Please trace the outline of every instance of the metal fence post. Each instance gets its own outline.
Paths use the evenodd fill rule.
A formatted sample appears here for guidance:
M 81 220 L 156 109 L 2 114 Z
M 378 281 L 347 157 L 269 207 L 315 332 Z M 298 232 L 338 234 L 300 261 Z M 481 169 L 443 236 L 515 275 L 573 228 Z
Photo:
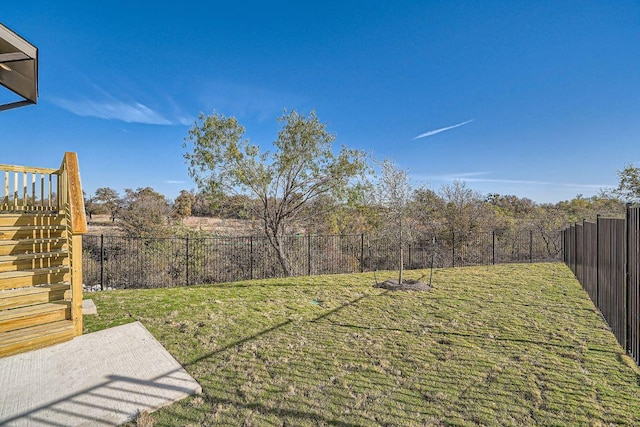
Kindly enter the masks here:
M 599 255 L 600 239 L 600 229 L 599 231 L 600 223 L 600 219 L 601 215 L 597 213 L 596 222 L 596 307 L 600 310 L 599 295 L 599 284 L 600 280 L 599 275 L 600 253 Z
M 250 280 L 253 280 L 254 272 L 254 255 L 253 240 L 253 236 L 250 236 Z
M 455 233 L 456 232 L 452 231 L 452 267 L 455 267 Z
M 373 255 L 371 242 L 371 238 L 368 236 L 367 242 L 369 257 L 369 271 L 374 270 L 374 272 L 377 268 L 377 265 L 374 266 L 373 260 Z
M 492 265 L 495 265 L 495 231 L 496 230 L 492 231 Z
M 189 286 L 189 237 L 187 236 L 185 240 L 186 242 L 186 247 L 185 256 L 186 260 L 185 264 L 186 268 L 185 274 L 186 272 L 186 286 Z
M 576 248 L 574 257 L 573 258 L 573 274 L 575 274 L 577 278 L 578 276 L 578 227 L 573 226 L 575 231 L 573 234 L 573 246 Z M 576 225 L 578 224 L 577 222 Z
M 582 223 L 582 257 L 581 268 L 581 283 L 584 287 L 587 281 L 586 278 L 586 264 L 587 266 L 586 257 L 587 253 L 586 224 L 586 220 L 587 219 L 583 218 Z
M 361 233 L 361 237 L 360 258 L 360 271 L 361 273 L 364 272 L 364 233 Z
M 624 244 L 625 248 L 625 287 L 624 310 L 625 336 L 625 350 L 628 355 L 631 351 L 630 337 L 631 333 L 631 323 L 629 320 L 629 310 L 630 288 L 630 269 L 629 265 L 631 261 L 629 256 L 630 250 L 630 244 L 631 240 L 630 235 L 630 215 L 631 203 L 627 203 L 626 207 L 625 224 L 625 240 Z
M 531 230 L 529 230 L 529 255 L 530 263 L 533 263 L 533 231 Z
M 100 289 L 104 291 L 104 234 L 101 234 L 100 237 Z
M 311 275 L 312 268 L 311 267 L 311 234 L 307 234 L 307 254 L 308 268 L 307 275 Z

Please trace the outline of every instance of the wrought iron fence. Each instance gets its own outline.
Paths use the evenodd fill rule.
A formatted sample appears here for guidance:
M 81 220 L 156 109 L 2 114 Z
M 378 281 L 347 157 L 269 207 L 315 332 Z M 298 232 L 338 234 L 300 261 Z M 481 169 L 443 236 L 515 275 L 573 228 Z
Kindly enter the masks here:
M 265 237 L 154 238 L 130 237 L 99 235 L 85 235 L 83 239 L 83 266 L 85 289 L 89 291 L 111 289 L 171 287 L 277 277 L 284 275 L 275 252 Z M 412 269 L 485 265 L 500 263 L 560 260 L 560 233 L 541 234 L 532 231 L 512 232 L 495 232 L 470 234 L 458 233 L 426 237 L 404 245 L 404 268 Z M 294 275 L 312 275 L 350 273 L 378 270 L 398 270 L 398 247 L 387 240 L 363 234 L 355 235 L 307 235 L 287 236 L 283 242 Z

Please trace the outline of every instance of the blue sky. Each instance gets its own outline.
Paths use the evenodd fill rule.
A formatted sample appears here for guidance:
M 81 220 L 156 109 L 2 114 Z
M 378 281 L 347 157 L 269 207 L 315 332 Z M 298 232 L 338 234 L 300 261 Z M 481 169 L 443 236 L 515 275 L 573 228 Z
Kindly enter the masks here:
M 640 165 L 640 3 L 636 1 L 542 1 L 538 2 L 374 1 L 271 2 L 165 1 L 56 2 L 38 1 L 0 3 L 0 21 L 40 48 L 40 97 L 38 105 L 0 112 L 2 163 L 56 167 L 64 151 L 78 151 L 83 185 L 88 194 L 105 185 L 119 190 L 150 186 L 172 198 L 182 189 L 194 188 L 183 160 L 182 140 L 198 114 L 216 112 L 237 117 L 251 141 L 269 150 L 278 130 L 276 120 L 285 108 L 307 113 L 312 109 L 345 146 L 367 150 L 377 159 L 391 158 L 410 173 L 414 184 L 435 188 L 459 178 L 481 193 L 515 194 L 545 203 L 596 194 L 601 187 L 617 185 L 616 172 L 632 161 Z M 12 97 L 3 91 L 0 102 Z

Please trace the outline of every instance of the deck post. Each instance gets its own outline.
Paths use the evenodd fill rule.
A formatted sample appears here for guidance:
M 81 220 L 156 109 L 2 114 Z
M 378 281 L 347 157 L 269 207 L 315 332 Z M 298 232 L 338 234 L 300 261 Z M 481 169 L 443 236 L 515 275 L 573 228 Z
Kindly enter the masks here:
M 83 290 L 82 287 L 82 234 L 75 234 L 71 236 L 71 244 L 72 248 L 71 255 L 71 286 L 72 296 L 71 301 L 72 305 L 71 309 L 74 328 L 74 335 L 78 336 L 82 335 L 83 328 L 82 309 Z

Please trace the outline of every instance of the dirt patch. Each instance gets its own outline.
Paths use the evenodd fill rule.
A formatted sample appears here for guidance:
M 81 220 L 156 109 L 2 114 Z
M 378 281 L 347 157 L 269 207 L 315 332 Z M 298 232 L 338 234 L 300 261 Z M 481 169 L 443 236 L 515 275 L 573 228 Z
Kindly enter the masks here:
M 87 217 L 87 223 L 88 233 L 95 235 L 101 234 L 110 235 L 114 235 L 118 236 L 123 234 L 119 228 L 117 222 L 112 222 L 110 215 L 97 215 L 93 214 L 91 218 Z
M 388 280 L 374 285 L 375 288 L 381 288 L 393 291 L 430 291 L 432 286 L 419 280 L 405 279 L 400 283 L 396 280 Z
M 256 226 L 256 222 L 248 220 L 225 219 L 206 217 L 199 217 L 191 216 L 183 219 L 181 224 L 185 227 L 218 236 L 229 236 L 233 237 L 255 235 Z M 111 221 L 110 215 L 93 215 L 92 218 L 87 218 L 88 230 L 89 234 L 121 235 L 123 234 L 119 226 L 119 218 L 114 222 Z
M 256 226 L 257 225 L 255 221 L 234 219 L 226 219 L 207 217 L 196 217 L 192 216 L 183 219 L 182 224 L 187 227 L 193 229 L 208 232 L 222 236 L 247 236 L 255 234 Z

